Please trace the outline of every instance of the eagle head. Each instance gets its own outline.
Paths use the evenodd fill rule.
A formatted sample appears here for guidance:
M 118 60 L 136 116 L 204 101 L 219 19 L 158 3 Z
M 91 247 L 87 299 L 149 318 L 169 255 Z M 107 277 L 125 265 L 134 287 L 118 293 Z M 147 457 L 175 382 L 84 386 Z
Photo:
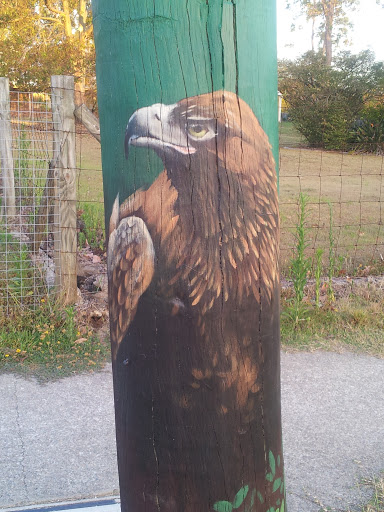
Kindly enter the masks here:
M 242 173 L 241 157 L 246 148 L 250 159 L 243 172 L 249 173 L 249 163 L 259 168 L 260 159 L 271 159 L 270 146 L 266 135 L 250 107 L 235 94 L 227 91 L 220 90 L 215 92 L 187 98 L 171 105 L 157 104 L 138 109 L 131 117 L 126 128 L 125 141 L 125 154 L 128 159 L 130 146 L 147 147 L 152 148 L 166 164 L 177 161 L 179 166 L 185 160 L 188 164 L 197 159 L 201 162 L 207 161 L 207 158 L 219 163 L 224 167 Z M 267 167 L 274 169 L 274 162 L 269 161 Z

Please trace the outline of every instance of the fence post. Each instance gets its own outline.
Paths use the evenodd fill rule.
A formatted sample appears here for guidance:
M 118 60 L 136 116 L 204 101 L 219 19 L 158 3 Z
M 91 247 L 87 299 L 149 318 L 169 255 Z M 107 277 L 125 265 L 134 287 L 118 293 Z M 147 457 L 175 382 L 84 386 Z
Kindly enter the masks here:
M 76 208 L 76 169 L 74 99 L 74 76 L 51 76 L 52 96 L 52 110 L 54 130 L 53 135 L 53 165 L 55 169 L 56 185 L 54 217 L 60 228 L 54 230 L 55 259 L 56 275 L 56 286 L 60 293 L 64 304 L 71 304 L 77 301 L 77 236 L 76 223 L 77 219 Z
M 10 115 L 9 78 L 0 77 L 0 153 L 3 191 L 3 199 L 1 207 L 1 217 L 4 219 L 16 216 L 15 189 L 14 170 L 12 150 L 12 131 Z

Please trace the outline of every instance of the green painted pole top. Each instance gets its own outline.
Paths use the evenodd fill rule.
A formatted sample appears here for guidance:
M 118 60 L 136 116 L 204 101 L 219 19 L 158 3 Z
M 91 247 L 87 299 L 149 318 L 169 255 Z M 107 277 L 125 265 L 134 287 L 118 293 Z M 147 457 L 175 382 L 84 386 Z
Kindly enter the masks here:
M 129 119 L 136 109 L 156 103 L 172 104 L 183 98 L 223 89 L 237 93 L 253 110 L 268 136 L 278 162 L 277 104 L 276 5 L 274 0 L 144 0 L 136 3 L 126 0 L 92 1 L 97 58 L 98 90 L 107 219 L 118 191 L 122 200 L 139 187 L 149 185 L 162 170 L 162 161 L 150 150 L 133 151 L 127 162 L 124 157 L 124 132 Z

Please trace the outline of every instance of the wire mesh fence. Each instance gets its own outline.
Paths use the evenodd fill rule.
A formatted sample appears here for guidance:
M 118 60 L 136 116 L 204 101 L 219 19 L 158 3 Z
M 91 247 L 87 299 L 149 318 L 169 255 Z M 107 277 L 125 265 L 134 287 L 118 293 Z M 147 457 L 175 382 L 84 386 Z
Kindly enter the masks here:
M 58 191 L 55 182 L 52 163 L 57 159 L 53 149 L 53 126 L 50 94 L 11 92 L 8 98 L 1 102 L 2 120 L 0 132 L 2 189 L 1 194 L 0 247 L 0 310 L 7 311 L 14 305 L 36 305 L 55 285 L 53 241 L 60 228 L 60 220 L 54 204 L 59 202 Z
M 62 200 L 55 170 L 60 150 L 54 143 L 55 128 L 52 115 L 52 96 L 48 94 L 11 92 L 7 103 L 0 98 L 0 106 L 3 110 L 0 123 L 1 176 L 3 185 L 0 197 L 1 210 L 0 231 L 0 309 L 6 309 L 15 303 L 35 305 L 48 293 L 60 284 L 55 273 L 55 255 L 60 248 L 60 233 L 62 221 L 60 214 Z M 280 129 L 280 160 L 281 266 L 283 273 L 287 273 L 295 241 L 299 193 L 308 195 L 307 218 L 308 255 L 314 255 L 318 249 L 323 250 L 325 265 L 331 249 L 341 271 L 348 273 L 359 266 L 368 267 L 371 262 L 383 260 L 384 250 L 383 207 L 384 185 L 384 156 L 347 151 L 327 151 L 309 148 L 283 111 Z M 76 140 L 77 238 L 75 243 L 79 251 L 89 250 L 93 254 L 105 255 L 105 233 L 100 144 L 78 120 L 75 126 Z M 83 98 L 78 93 L 76 102 L 81 103 Z M 7 145 L 12 148 L 7 154 Z
M 350 274 L 360 268 L 368 269 L 370 265 L 383 262 L 384 250 L 383 206 L 384 190 L 384 157 L 381 155 L 359 152 L 353 146 L 345 147 L 344 151 L 328 151 L 308 147 L 306 141 L 296 130 L 293 124 L 284 117 L 279 126 L 280 134 L 280 202 L 281 224 L 281 268 L 286 273 L 295 242 L 295 231 L 297 220 L 299 193 L 308 197 L 307 214 L 307 237 L 308 243 L 307 254 L 314 255 L 317 249 L 324 250 L 324 261 L 326 265 L 331 249 L 336 259 L 336 265 L 341 273 Z
M 78 170 L 77 179 L 77 194 L 78 200 L 77 204 L 78 226 L 78 242 L 79 250 L 88 247 L 96 253 L 104 254 L 105 248 L 104 203 L 103 194 L 103 183 L 101 161 L 101 148 L 100 144 L 86 129 L 81 122 L 77 122 L 76 127 L 76 145 Z

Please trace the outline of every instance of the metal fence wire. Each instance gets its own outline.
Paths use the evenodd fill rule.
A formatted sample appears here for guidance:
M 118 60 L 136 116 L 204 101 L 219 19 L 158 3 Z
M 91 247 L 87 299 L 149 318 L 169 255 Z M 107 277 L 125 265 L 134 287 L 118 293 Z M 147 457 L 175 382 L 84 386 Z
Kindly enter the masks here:
M 324 267 L 328 265 L 330 256 L 336 260 L 332 263 L 344 274 L 351 274 L 362 268 L 368 271 L 373 266 L 383 269 L 384 259 L 384 231 L 383 224 L 384 204 L 384 156 L 380 154 L 361 152 L 351 145 L 345 147 L 343 151 L 334 151 L 310 148 L 291 122 L 283 119 L 279 124 L 280 155 L 279 159 L 280 177 L 281 251 L 281 266 L 283 273 L 287 273 L 291 256 L 296 243 L 295 236 L 298 219 L 298 199 L 301 192 L 307 197 L 306 220 L 307 256 L 314 256 L 317 250 L 323 251 Z
M 53 125 L 50 94 L 11 92 L 8 98 L 1 97 L 1 114 L 0 135 L 2 188 L 1 193 L 0 248 L 0 311 L 4 312 L 16 305 L 35 306 L 60 283 L 55 280 L 54 251 L 54 240 L 59 241 L 58 234 L 60 230 L 59 208 L 55 207 L 60 201 L 59 193 L 55 181 L 54 165 L 59 156 L 53 151 Z
M 55 167 L 59 159 L 61 148 L 54 144 L 55 132 L 50 94 L 13 92 L 4 95 L 4 79 L 0 78 L 0 145 L 1 167 L 0 216 L 0 312 L 8 311 L 13 305 L 36 305 L 51 291 L 61 289 L 60 272 L 54 270 L 63 237 L 61 231 L 68 221 L 60 212 L 68 210 L 66 198 L 62 197 Z M 295 237 L 297 223 L 299 194 L 303 193 L 308 198 L 306 215 L 307 255 L 314 257 L 317 250 L 323 251 L 324 269 L 332 256 L 335 260 L 333 264 L 347 274 L 360 266 L 369 269 L 371 262 L 384 262 L 383 198 L 384 194 L 384 156 L 357 152 L 352 147 L 341 151 L 328 151 L 310 148 L 284 115 L 279 125 L 280 136 L 279 183 L 281 226 L 281 267 L 283 274 L 288 275 L 290 260 L 296 244 Z M 77 241 L 71 242 L 75 251 L 80 249 L 80 259 L 86 245 L 94 252 L 101 255 L 105 252 L 103 192 L 99 143 L 78 122 L 76 132 Z

